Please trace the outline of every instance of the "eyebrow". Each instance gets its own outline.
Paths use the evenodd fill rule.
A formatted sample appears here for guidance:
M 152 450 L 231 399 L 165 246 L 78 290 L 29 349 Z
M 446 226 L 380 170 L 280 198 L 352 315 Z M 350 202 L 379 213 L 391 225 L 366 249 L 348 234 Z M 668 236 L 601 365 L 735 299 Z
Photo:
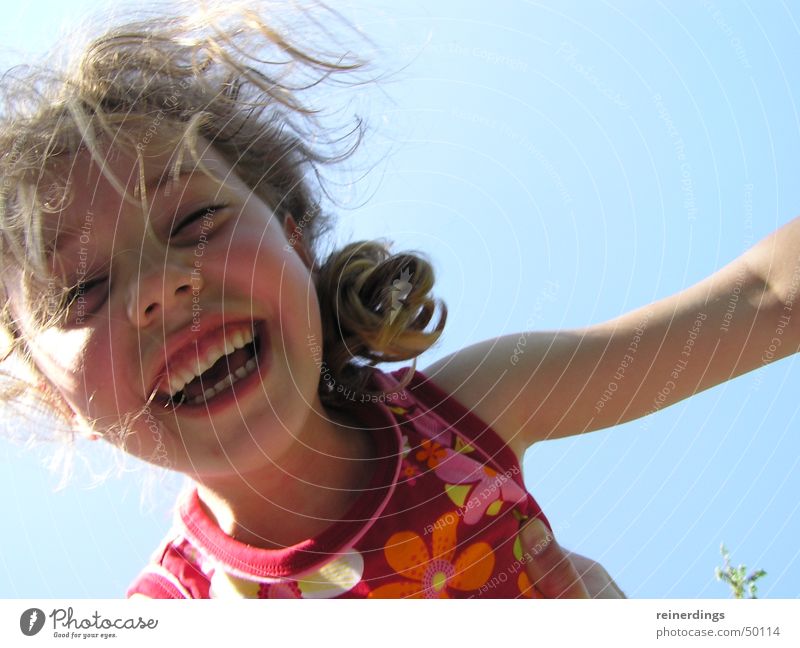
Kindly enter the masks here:
M 187 160 L 178 168 L 175 174 L 173 166 L 166 167 L 157 174 L 153 174 L 150 178 L 145 180 L 145 192 L 148 199 L 166 186 L 178 183 L 180 179 L 193 174 L 195 170 L 200 168 L 197 162 L 191 162 Z M 50 258 L 70 247 L 73 242 L 80 237 L 82 229 L 72 230 L 57 226 L 55 230 L 56 234 L 52 240 L 48 237 L 45 244 L 46 254 Z M 84 217 L 84 222 L 90 220 Z M 52 231 L 45 228 L 45 232 Z M 87 213 L 92 213 L 90 209 Z
M 196 161 L 185 160 L 176 170 L 173 164 L 163 169 L 160 173 L 145 180 L 145 191 L 148 198 L 168 184 L 168 183 L 177 184 L 180 179 L 186 176 L 192 175 L 195 171 L 200 168 Z

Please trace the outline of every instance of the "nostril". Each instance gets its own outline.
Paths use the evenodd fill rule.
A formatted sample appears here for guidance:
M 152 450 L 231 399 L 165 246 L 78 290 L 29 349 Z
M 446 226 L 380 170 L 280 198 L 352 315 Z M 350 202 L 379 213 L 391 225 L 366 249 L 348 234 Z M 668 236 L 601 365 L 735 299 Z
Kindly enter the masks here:
M 185 284 L 177 288 L 175 292 L 176 295 L 181 295 L 189 293 L 191 289 L 189 285 Z
M 152 314 L 156 307 L 156 305 L 155 304 L 151 304 L 146 307 L 144 312 L 146 316 L 148 316 Z

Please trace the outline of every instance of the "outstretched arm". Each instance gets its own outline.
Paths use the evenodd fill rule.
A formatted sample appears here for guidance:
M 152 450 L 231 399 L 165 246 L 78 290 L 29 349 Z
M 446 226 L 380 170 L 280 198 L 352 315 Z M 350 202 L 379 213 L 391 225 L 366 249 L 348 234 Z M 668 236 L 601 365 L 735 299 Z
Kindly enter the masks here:
M 785 225 L 713 275 L 683 291 L 606 322 L 581 329 L 514 334 L 481 342 L 443 358 L 424 371 L 434 383 L 474 410 L 505 439 L 520 457 L 534 441 L 588 432 L 629 421 L 672 405 L 687 397 L 793 353 L 800 349 L 800 217 Z

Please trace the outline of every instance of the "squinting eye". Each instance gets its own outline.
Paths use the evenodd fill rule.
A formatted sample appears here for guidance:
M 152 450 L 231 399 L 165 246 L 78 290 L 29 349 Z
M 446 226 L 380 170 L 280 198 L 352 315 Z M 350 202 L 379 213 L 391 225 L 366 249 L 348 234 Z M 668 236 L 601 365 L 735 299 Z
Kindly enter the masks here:
M 107 277 L 99 277 L 86 282 L 80 282 L 67 293 L 66 306 L 66 318 L 69 323 L 76 324 L 83 324 L 83 318 L 96 312 L 104 303 L 108 294 Z
M 190 214 L 171 232 L 170 239 L 176 238 L 180 233 L 185 238 L 194 238 L 198 235 L 203 234 L 208 234 L 213 227 L 213 218 L 216 212 L 226 208 L 227 204 L 219 204 L 205 207 Z

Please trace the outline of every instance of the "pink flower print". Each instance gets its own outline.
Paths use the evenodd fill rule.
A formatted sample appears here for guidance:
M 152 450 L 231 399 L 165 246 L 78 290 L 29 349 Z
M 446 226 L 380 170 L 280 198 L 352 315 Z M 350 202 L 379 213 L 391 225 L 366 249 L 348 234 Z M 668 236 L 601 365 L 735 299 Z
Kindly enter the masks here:
M 470 488 L 446 487 L 448 494 L 462 509 L 465 524 L 476 524 L 485 514 L 496 515 L 504 502 L 518 503 L 527 500 L 527 493 L 513 479 L 509 472 L 502 474 L 460 453 L 448 449 L 446 457 L 439 462 L 435 469 L 436 475 L 449 485 L 475 484 Z
M 413 402 L 406 407 L 390 407 L 390 409 L 396 416 L 400 424 L 405 425 L 410 425 L 416 430 L 418 434 L 427 439 L 433 440 L 445 447 L 451 447 L 452 439 L 452 432 L 440 419 L 421 407 L 417 403 Z

